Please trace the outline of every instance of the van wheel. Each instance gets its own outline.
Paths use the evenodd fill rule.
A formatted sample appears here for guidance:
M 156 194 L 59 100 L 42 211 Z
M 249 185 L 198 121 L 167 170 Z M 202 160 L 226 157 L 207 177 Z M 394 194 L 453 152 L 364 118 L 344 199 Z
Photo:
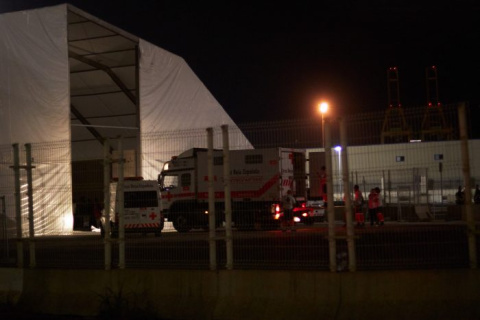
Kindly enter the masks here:
M 180 215 L 176 215 L 172 222 L 175 229 L 179 232 L 187 232 L 191 230 L 192 228 L 190 223 L 187 218 L 183 215 L 179 214 Z

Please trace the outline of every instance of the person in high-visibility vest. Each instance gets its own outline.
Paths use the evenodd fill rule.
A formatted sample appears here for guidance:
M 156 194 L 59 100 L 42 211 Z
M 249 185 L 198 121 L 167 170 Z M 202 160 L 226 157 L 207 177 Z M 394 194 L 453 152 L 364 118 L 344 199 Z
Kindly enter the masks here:
M 354 185 L 354 209 L 355 219 L 357 226 L 364 226 L 365 224 L 365 220 L 364 216 L 363 209 L 364 200 L 363 195 L 358 185 Z
M 384 225 L 383 205 L 382 197 L 381 195 L 381 191 L 379 187 L 376 187 L 375 190 L 377 200 L 377 221 L 379 225 Z
M 370 223 L 371 226 L 376 225 L 378 224 L 377 217 L 377 213 L 378 203 L 376 195 L 375 189 L 372 188 L 368 196 L 368 211 L 369 215 Z

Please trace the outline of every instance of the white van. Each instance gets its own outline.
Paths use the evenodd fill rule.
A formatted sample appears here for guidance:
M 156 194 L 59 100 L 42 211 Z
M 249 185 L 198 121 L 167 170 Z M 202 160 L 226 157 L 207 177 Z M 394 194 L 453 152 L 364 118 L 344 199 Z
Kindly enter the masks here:
M 158 182 L 155 180 L 144 180 L 140 178 L 124 179 L 124 224 L 126 233 L 153 233 L 159 237 L 164 227 L 164 218 L 160 209 L 160 194 Z M 112 237 L 118 237 L 118 229 L 119 202 L 118 183 L 113 181 L 110 185 L 110 217 L 111 233 Z M 104 237 L 104 229 L 105 217 L 103 214 L 102 219 L 102 228 L 101 233 Z

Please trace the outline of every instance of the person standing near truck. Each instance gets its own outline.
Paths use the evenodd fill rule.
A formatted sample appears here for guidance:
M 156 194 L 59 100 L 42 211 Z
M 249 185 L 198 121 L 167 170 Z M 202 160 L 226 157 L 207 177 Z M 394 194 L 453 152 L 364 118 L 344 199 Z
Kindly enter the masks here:
M 293 208 L 295 207 L 296 201 L 294 197 L 291 189 L 289 189 L 283 199 L 283 211 L 282 230 L 284 233 L 288 229 L 292 231 L 296 231 L 293 229 L 294 223 Z
M 480 192 L 479 185 L 477 184 L 475 189 L 474 196 L 474 203 L 476 204 L 480 204 Z
M 371 226 L 376 225 L 378 225 L 377 217 L 378 199 L 374 188 L 372 188 L 368 196 L 368 211 L 370 220 L 370 224 Z
M 94 223 L 95 228 L 96 228 L 100 229 L 101 227 L 102 206 L 101 205 L 99 202 L 98 198 L 95 198 L 93 205 L 93 211 L 94 219 L 95 225 Z
M 326 167 L 324 166 L 322 166 L 320 171 L 321 172 L 317 173 L 320 180 L 320 193 L 323 199 L 325 208 L 327 205 L 327 180 Z
M 383 202 L 381 194 L 381 189 L 378 187 L 376 187 L 375 190 L 377 205 L 377 221 L 378 225 L 384 225 L 383 205 Z
M 363 195 L 358 185 L 354 185 L 354 207 L 355 219 L 357 226 L 364 226 L 365 224 L 365 219 L 363 211 L 364 200 Z
M 459 185 L 458 190 L 455 195 L 455 203 L 458 205 L 463 205 L 464 203 L 464 191 L 461 185 L 460 187 Z

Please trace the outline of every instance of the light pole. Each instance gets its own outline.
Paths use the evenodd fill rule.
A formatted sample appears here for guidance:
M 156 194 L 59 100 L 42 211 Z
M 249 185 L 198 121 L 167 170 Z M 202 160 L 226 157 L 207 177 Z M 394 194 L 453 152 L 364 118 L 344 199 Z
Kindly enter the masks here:
M 335 148 L 334 146 L 334 151 L 337 153 L 338 157 L 338 165 L 339 183 L 339 190 L 341 196 L 343 193 L 343 187 L 342 170 L 343 170 L 342 165 L 342 147 L 340 146 L 336 146 Z
M 324 119 L 324 115 L 328 110 L 328 103 L 326 102 L 321 102 L 319 105 L 319 110 L 321 114 L 322 126 L 322 147 L 325 148 L 325 138 Z

